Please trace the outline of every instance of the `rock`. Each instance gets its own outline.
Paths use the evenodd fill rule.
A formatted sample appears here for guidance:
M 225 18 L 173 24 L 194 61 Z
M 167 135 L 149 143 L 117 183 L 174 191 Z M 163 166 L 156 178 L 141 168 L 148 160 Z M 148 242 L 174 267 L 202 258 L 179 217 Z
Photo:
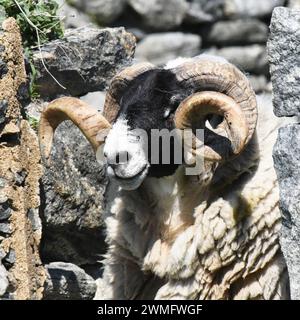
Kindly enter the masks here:
M 248 75 L 248 78 L 254 91 L 257 93 L 266 92 L 271 92 L 269 85 L 268 81 L 267 83 L 267 78 L 263 75 L 257 75 L 259 76 L 252 75 Z
M 248 1 L 242 0 L 224 0 L 224 12 L 225 16 L 230 18 L 237 17 L 262 17 L 270 15 L 275 7 L 279 6 L 283 6 L 285 4 L 285 0 L 246 0 Z
M 0 58 L 0 79 L 1 79 L 7 74 L 8 70 L 6 63 Z
M 167 0 L 169 1 L 161 0 L 128 0 L 129 4 L 141 17 L 143 22 L 146 26 L 156 30 L 169 30 L 181 25 L 188 9 L 188 3 L 184 0 Z
M 38 210 L 36 208 L 34 208 L 29 209 L 27 214 L 29 219 L 30 220 L 33 231 L 40 231 L 42 230 L 42 226 L 41 221 Z
M 105 100 L 106 93 L 102 91 L 97 91 L 99 92 L 93 92 L 89 93 L 84 96 L 80 97 L 81 100 L 85 102 L 91 106 L 95 107 L 99 112 L 102 112 Z
M 178 32 L 172 32 L 168 33 L 150 34 L 137 45 L 136 54 L 136 58 L 139 60 L 147 60 L 155 64 L 161 64 L 165 63 L 170 60 L 176 58 L 180 56 L 185 57 L 190 57 L 198 54 L 200 50 L 201 42 L 201 37 L 197 35 L 193 34 L 184 33 Z
M 95 155 L 91 147 L 78 128 L 69 122 L 60 125 L 56 132 L 51 161 L 50 168 L 45 170 L 45 174 L 42 179 L 42 205 L 44 209 L 41 213 L 41 217 L 43 224 L 43 236 L 42 240 L 41 253 L 45 262 L 57 261 L 57 260 L 70 262 L 80 265 L 91 264 L 96 263 L 99 259 L 99 255 L 103 254 L 105 250 L 104 236 L 103 231 L 103 196 L 106 185 L 105 173 L 102 166 L 97 163 Z
M 76 96 L 85 94 L 92 91 L 97 91 L 105 89 L 110 80 L 117 72 L 121 67 L 131 62 L 135 48 L 135 37 L 123 28 L 111 28 L 99 29 L 88 27 L 83 27 L 77 29 L 67 30 L 63 39 L 52 41 L 46 44 L 42 48 L 42 55 L 49 70 L 52 74 L 66 89 L 64 89 L 55 82 L 43 66 L 41 56 L 39 52 L 35 52 L 33 56 L 34 65 L 38 73 L 36 80 L 36 85 L 41 96 L 50 99 L 60 94 Z
M 276 8 L 273 13 L 270 28 L 270 36 L 268 42 L 268 54 L 270 65 L 271 78 L 274 92 L 273 97 L 274 111 L 277 116 L 291 116 L 300 114 L 300 101 L 299 97 L 300 93 L 299 81 L 300 67 L 299 51 L 300 45 L 300 37 L 299 33 L 300 25 L 300 10 L 293 10 L 285 8 Z
M 9 283 L 7 277 L 7 272 L 3 265 L 1 264 L 1 260 L 0 262 L 0 298 L 4 295 L 7 290 Z
M 0 247 L 0 264 L 2 260 L 6 255 L 6 252 Z M 1 237 L 0 237 L 0 242 L 6 238 L 1 239 L 3 238 Z
M 46 265 L 47 274 L 46 283 L 45 281 L 44 299 L 49 300 L 63 300 L 67 299 L 78 300 L 91 300 L 95 296 L 96 290 L 96 284 L 94 280 L 91 276 L 87 275 L 84 270 L 73 264 L 60 262 L 54 262 Z
M 126 4 L 126 0 L 67 0 L 67 2 L 73 6 L 89 15 L 94 19 L 101 25 L 105 25 L 114 21 L 120 16 L 124 9 Z
M 211 49 L 206 52 L 212 54 L 223 57 L 230 62 L 234 64 L 243 71 L 252 73 L 260 75 L 260 74 L 269 75 L 269 69 L 267 56 L 265 46 L 254 44 L 256 45 L 242 46 L 238 46 L 226 47 L 219 49 Z
M 297 124 L 292 124 L 279 129 L 278 138 L 273 152 L 274 164 L 278 177 L 280 189 L 280 206 L 282 213 L 281 244 L 281 248 L 285 257 L 289 274 L 291 294 L 291 298 L 295 300 L 300 300 L 300 221 L 299 217 L 300 207 L 300 183 L 299 179 L 300 173 L 300 126 Z
M 146 34 L 147 35 L 145 31 L 136 27 L 127 27 L 126 30 L 131 33 L 136 37 L 137 41 L 140 41 L 145 38 Z
M 107 183 L 103 167 L 98 164 L 94 153 L 90 145 L 77 127 L 70 122 L 65 122 L 56 129 L 50 167 L 45 169 L 41 187 L 41 204 L 43 208 L 40 213 L 43 224 L 43 230 L 41 252 L 44 262 L 61 261 L 71 262 L 78 265 L 95 264 L 99 259 L 99 255 L 104 253 L 105 249 L 103 230 L 103 220 L 102 215 L 105 189 Z M 101 111 L 104 100 L 104 92 L 94 92 L 80 98 Z M 41 112 L 48 104 L 41 100 L 26 107 L 27 117 L 38 120 Z M 29 211 L 28 216 L 34 229 L 39 227 L 39 221 L 37 217 L 37 213 Z
M 8 105 L 7 101 L 5 100 L 0 100 L 0 125 L 4 123 L 5 123 L 6 120 L 5 117 Z
M 238 19 L 240 20 L 228 21 L 220 21 L 213 24 L 209 31 L 207 35 L 207 40 L 209 43 L 221 45 L 251 44 L 254 43 L 265 43 L 267 39 L 268 35 L 268 28 L 266 24 L 256 19 Z
M 15 250 L 11 249 L 10 249 L 8 253 L 4 258 L 3 264 L 4 263 L 6 266 L 8 263 L 8 267 L 11 267 L 16 261 L 16 257 Z
M 1 222 L 0 225 L 0 236 L 1 234 L 4 235 L 10 235 L 12 231 L 11 230 L 9 223 L 3 222 Z
M 66 29 L 71 28 L 75 28 L 82 27 L 87 25 L 92 24 L 92 22 L 89 16 L 81 11 L 76 9 L 76 8 L 71 6 L 67 4 L 65 0 L 54 0 L 59 4 L 59 8 L 57 13 L 61 18 L 63 22 Z
M 223 9 L 224 5 L 224 0 L 190 0 L 189 2 L 189 6 L 186 14 L 184 22 L 188 24 L 196 24 L 206 22 L 212 22 L 222 18 L 224 15 Z
M 300 9 L 300 0 L 289 0 L 287 6 L 292 9 Z
M 1 203 L 0 206 L 0 221 L 8 220 L 11 215 L 11 209 L 8 204 L 7 202 L 5 203 Z

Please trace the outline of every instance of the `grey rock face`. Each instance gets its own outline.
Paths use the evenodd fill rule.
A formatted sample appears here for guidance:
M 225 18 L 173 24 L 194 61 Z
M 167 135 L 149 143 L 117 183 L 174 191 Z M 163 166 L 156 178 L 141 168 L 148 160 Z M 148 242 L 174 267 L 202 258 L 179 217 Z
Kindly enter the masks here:
M 248 78 L 250 82 L 253 89 L 256 93 L 267 92 L 267 91 L 271 92 L 270 83 L 267 82 L 267 78 L 263 75 L 257 75 L 259 76 L 252 75 L 248 75 Z
M 269 72 L 268 60 L 265 47 L 266 46 L 254 44 L 256 45 L 242 46 L 238 46 L 226 47 L 219 49 L 211 49 L 206 53 L 217 55 L 225 58 L 230 62 L 234 64 L 243 71 L 250 72 L 256 74 L 261 74 L 268 75 Z
M 85 102 L 91 106 L 95 108 L 101 113 L 104 105 L 106 94 L 104 91 L 99 91 L 97 92 L 92 92 L 80 97 L 80 101 L 81 100 Z
M 8 71 L 8 69 L 6 64 L 0 57 L 0 79 L 1 79 L 5 76 Z
M 266 42 L 268 34 L 268 29 L 267 25 L 260 21 L 256 19 L 238 19 L 240 20 L 228 21 L 220 21 L 213 24 L 208 34 L 207 39 L 210 43 L 222 45 L 245 44 L 258 43 L 262 43 Z
M 4 295 L 8 288 L 9 284 L 7 276 L 8 276 L 7 272 L 3 265 L 1 264 L 1 260 L 0 263 L 0 298 Z
M 278 177 L 280 188 L 280 205 L 282 213 L 281 246 L 287 263 L 290 281 L 291 293 L 292 299 L 299 300 L 300 298 L 300 240 L 300 221 L 299 217 L 300 209 L 300 178 L 300 126 L 297 124 L 292 124 L 280 129 L 277 142 L 273 152 L 274 163 Z
M 41 217 L 43 224 L 43 234 L 41 251 L 44 261 L 48 262 L 60 260 L 74 263 L 78 265 L 92 264 L 99 260 L 99 255 L 103 253 L 105 249 L 104 239 L 102 225 L 103 225 L 102 214 L 104 201 L 103 196 L 106 184 L 104 169 L 97 163 L 95 155 L 91 147 L 78 128 L 69 122 L 60 125 L 56 132 L 50 167 L 46 170 L 42 180 L 42 190 L 43 208 Z
M 105 89 L 109 81 L 117 72 L 120 67 L 130 62 L 134 53 L 135 47 L 135 39 L 133 35 L 125 31 L 124 28 L 113 28 L 97 29 L 89 27 L 84 27 L 77 29 L 67 30 L 63 39 L 53 41 L 48 43 L 42 47 L 43 57 L 46 64 L 49 70 L 53 75 L 66 89 L 61 88 L 52 78 L 43 66 L 41 56 L 38 51 L 34 53 L 34 63 L 38 73 L 36 83 L 41 96 L 50 99 L 60 94 L 76 96 L 84 94 L 93 91 L 97 91 Z
M 126 4 L 126 0 L 67 0 L 68 3 L 86 13 L 95 19 L 101 25 L 109 23 L 115 20 L 122 13 L 124 9 Z
M 182 24 L 182 22 L 188 9 L 188 3 L 184 0 L 167 0 L 169 1 L 161 0 L 128 0 L 130 5 L 141 17 L 146 26 L 150 27 L 157 30 L 169 30 Z
M 283 6 L 286 0 L 246 0 L 248 1 L 242 0 L 224 0 L 224 10 L 225 16 L 230 17 L 261 17 L 271 15 L 273 9 L 278 6 Z
M 139 60 L 147 60 L 155 64 L 161 64 L 165 63 L 170 60 L 180 56 L 183 57 L 190 57 L 199 54 L 201 43 L 201 37 L 197 35 L 191 34 L 187 34 L 179 32 L 171 32 L 169 33 L 151 34 L 146 37 L 138 44 L 136 52 L 136 58 Z
M 186 23 L 195 24 L 205 22 L 212 22 L 217 20 L 223 17 L 224 15 L 224 0 L 192 0 L 190 1 L 189 2 L 189 6 L 186 14 L 185 21 Z
M 10 208 L 8 203 L 6 202 L 2 203 L 0 203 L 0 222 L 3 221 L 8 220 L 11 215 L 11 208 Z
M 276 8 L 273 13 L 270 28 L 271 31 L 268 43 L 268 52 L 270 65 L 271 79 L 273 84 L 274 94 L 273 99 L 274 107 L 274 111 L 277 116 L 291 116 L 300 114 L 300 101 L 299 97 L 300 93 L 299 79 L 300 71 L 300 60 L 299 56 L 300 50 L 300 26 L 299 22 L 300 18 L 300 10 L 293 10 L 285 8 Z
M 70 299 L 75 300 L 88 300 L 93 299 L 96 292 L 96 284 L 92 277 L 86 274 L 84 270 L 73 264 L 60 262 L 54 262 L 46 265 L 47 276 L 45 286 L 44 295 L 44 299 L 53 300 L 51 299 L 60 300 Z
M 91 24 L 92 22 L 89 16 L 83 12 L 67 4 L 65 0 L 55 0 L 59 5 L 58 14 L 61 18 L 66 29 L 67 28 L 76 28 L 85 26 Z
M 300 1 L 298 0 L 289 0 L 288 3 L 288 7 L 292 9 L 300 9 Z
M 8 105 L 7 101 L 5 100 L 0 100 L 0 125 L 4 123 L 5 123 L 5 117 Z
M 0 235 L 2 235 L 6 236 L 11 234 L 11 229 L 9 223 L 5 222 L 0 222 Z

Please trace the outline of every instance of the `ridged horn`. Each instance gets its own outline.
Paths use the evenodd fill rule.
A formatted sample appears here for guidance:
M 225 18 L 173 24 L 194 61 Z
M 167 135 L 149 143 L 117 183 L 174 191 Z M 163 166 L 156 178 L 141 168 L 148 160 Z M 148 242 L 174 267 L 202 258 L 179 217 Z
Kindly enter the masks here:
M 246 76 L 234 66 L 224 59 L 215 57 L 201 57 L 193 59 L 178 66 L 171 71 L 175 73 L 180 85 L 188 90 L 192 90 L 199 93 L 193 94 L 182 102 L 178 108 L 175 117 L 175 124 L 181 128 L 191 126 L 195 129 L 195 119 L 198 119 L 198 123 L 199 129 L 205 129 L 204 144 L 204 157 L 209 160 L 214 161 L 220 161 L 225 160 L 240 153 L 252 137 L 256 127 L 257 117 L 257 110 L 256 97 Z M 205 121 L 209 119 L 213 114 L 223 117 L 223 121 L 218 124 L 215 131 L 205 128 Z
M 103 112 L 104 117 L 111 123 L 114 121 L 120 109 L 120 100 L 127 88 L 130 82 L 143 73 L 156 68 L 153 64 L 146 62 L 141 62 L 143 63 L 138 63 L 129 67 L 127 67 L 117 74 L 112 80 L 109 88 L 106 95 L 104 107 Z
M 77 98 L 68 97 L 64 97 L 52 101 L 44 110 L 41 115 L 39 126 L 39 134 L 38 132 L 41 154 L 46 163 L 48 163 L 49 159 L 55 130 L 60 123 L 66 120 L 70 120 L 79 128 L 90 143 L 95 151 L 104 142 L 105 130 L 107 134 L 111 126 L 107 120 L 95 109 Z
M 229 155 L 231 151 L 235 155 L 239 154 L 243 149 L 248 136 L 248 127 L 242 112 L 238 104 L 231 98 L 219 92 L 203 91 L 192 95 L 185 99 L 176 110 L 174 121 L 177 128 L 180 129 L 193 129 L 197 128 L 197 125 L 203 128 L 208 117 L 213 114 L 221 116 L 226 120 L 219 128 L 220 135 L 222 128 L 226 133 L 227 140 L 217 136 L 216 139 L 210 139 L 211 143 L 206 140 L 207 136 L 205 138 L 202 152 L 205 159 L 212 161 L 221 161 Z M 194 143 L 193 151 L 194 155 L 198 151 L 196 146 L 200 144 Z M 211 135 L 216 134 L 211 131 Z

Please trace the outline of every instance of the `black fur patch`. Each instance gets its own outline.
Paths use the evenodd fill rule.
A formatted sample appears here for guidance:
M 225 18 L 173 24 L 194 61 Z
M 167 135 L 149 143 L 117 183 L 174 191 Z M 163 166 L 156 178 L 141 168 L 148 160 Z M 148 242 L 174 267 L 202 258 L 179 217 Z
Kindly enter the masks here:
M 180 102 L 188 96 L 193 93 L 193 89 L 188 90 L 181 87 L 177 81 L 175 76 L 171 71 L 162 69 L 146 71 L 131 82 L 127 90 L 119 101 L 120 105 L 120 110 L 117 118 L 127 119 L 130 129 L 142 129 L 146 131 L 149 139 L 148 150 L 149 164 L 151 157 L 151 150 L 150 135 L 151 129 L 156 129 L 160 130 L 165 129 L 172 130 L 175 128 L 173 120 L 174 114 Z M 179 164 L 175 164 L 173 154 L 174 143 L 171 143 L 171 163 L 167 165 L 161 164 L 161 158 L 159 164 L 150 166 L 148 176 L 158 177 L 173 175 Z M 165 115 L 167 110 L 171 110 L 167 118 Z M 160 156 L 161 154 L 161 145 L 160 147 Z

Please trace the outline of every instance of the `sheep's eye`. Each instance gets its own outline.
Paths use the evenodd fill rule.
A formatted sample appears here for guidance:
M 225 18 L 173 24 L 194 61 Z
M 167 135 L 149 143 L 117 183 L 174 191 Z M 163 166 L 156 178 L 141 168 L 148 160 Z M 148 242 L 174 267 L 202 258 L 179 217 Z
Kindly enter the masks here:
M 166 109 L 164 113 L 164 119 L 167 119 L 169 117 L 171 110 L 170 109 Z

